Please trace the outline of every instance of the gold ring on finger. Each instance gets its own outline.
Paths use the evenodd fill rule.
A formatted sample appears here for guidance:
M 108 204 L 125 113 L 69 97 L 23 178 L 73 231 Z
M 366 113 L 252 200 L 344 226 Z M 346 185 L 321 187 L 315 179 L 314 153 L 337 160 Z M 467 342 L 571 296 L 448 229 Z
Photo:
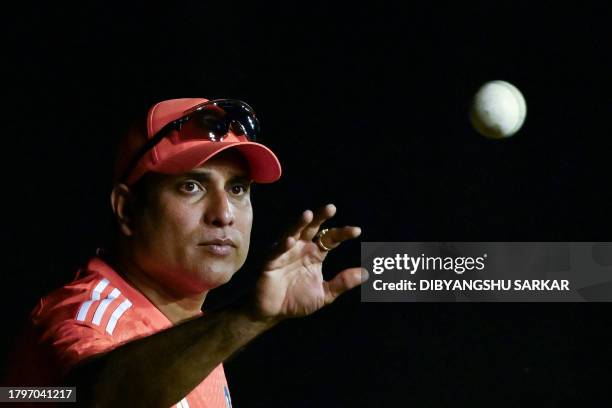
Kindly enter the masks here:
M 321 230 L 317 233 L 315 237 L 316 239 L 316 243 L 321 250 L 326 251 L 326 252 L 331 250 L 333 248 L 330 248 L 324 245 L 322 241 L 323 236 L 330 230 L 326 228 Z

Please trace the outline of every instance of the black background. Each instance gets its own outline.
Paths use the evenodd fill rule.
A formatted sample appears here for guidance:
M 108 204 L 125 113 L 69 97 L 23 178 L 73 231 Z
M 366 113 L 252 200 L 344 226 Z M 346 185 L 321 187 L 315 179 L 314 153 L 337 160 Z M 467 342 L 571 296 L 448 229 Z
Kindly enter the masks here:
M 253 258 L 229 285 L 210 294 L 207 308 L 222 307 L 253 282 L 256 258 L 301 211 L 333 201 L 339 209 L 333 224 L 361 225 L 363 241 L 610 241 L 610 150 L 612 103 L 611 16 L 603 2 L 565 5 L 560 2 L 461 2 L 453 6 L 375 2 L 342 6 L 311 2 L 290 3 L 186 2 L 158 5 L 151 3 L 110 5 L 100 1 L 71 7 L 23 2 L 3 16 L 3 232 L 4 266 L 2 270 L 3 351 L 40 295 L 70 279 L 75 271 L 108 238 L 110 173 L 116 139 L 135 114 L 158 100 L 181 97 L 238 98 L 250 102 L 262 122 L 264 142 L 277 152 L 285 170 L 281 182 L 256 189 Z M 329 308 L 305 319 L 287 322 L 259 338 L 225 366 L 235 407 L 384 406 L 439 406 L 487 403 L 497 406 L 542 405 L 604 400 L 609 377 L 612 312 L 608 304 L 362 304 L 355 290 Z M 471 129 L 467 114 L 471 98 L 480 85 L 495 78 L 511 82 L 525 94 L 528 110 L 524 128 L 510 139 L 492 142 Z M 358 241 L 334 251 L 326 266 L 326 274 L 360 263 Z

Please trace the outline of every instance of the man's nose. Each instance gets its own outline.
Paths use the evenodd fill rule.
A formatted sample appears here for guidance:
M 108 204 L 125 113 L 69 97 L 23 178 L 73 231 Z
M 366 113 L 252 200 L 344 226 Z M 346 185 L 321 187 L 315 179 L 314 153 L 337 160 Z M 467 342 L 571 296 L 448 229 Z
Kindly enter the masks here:
M 223 227 L 233 225 L 234 221 L 234 215 L 228 198 L 228 194 L 224 191 L 209 192 L 208 198 L 208 202 L 205 209 L 204 218 L 204 222 L 208 225 L 212 225 L 218 227 Z

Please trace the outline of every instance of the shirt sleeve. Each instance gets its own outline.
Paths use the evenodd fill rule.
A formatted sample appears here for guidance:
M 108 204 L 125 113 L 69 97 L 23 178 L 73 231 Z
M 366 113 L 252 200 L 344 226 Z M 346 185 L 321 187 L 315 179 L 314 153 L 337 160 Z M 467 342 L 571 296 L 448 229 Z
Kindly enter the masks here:
M 77 321 L 65 320 L 52 325 L 31 324 L 24 329 L 10 354 L 6 378 L 8 384 L 21 386 L 25 385 L 34 386 L 53 386 L 61 384 L 64 378 L 73 367 L 84 360 L 97 354 L 107 352 L 116 347 L 112 338 L 96 328 Z
M 55 361 L 60 372 L 59 374 L 63 376 L 73 367 L 77 364 L 86 359 L 97 354 L 105 353 L 113 349 L 115 345 L 111 337 L 99 329 L 75 320 L 70 321 L 65 321 L 49 330 L 43 337 L 43 341 L 50 351 L 52 360 Z

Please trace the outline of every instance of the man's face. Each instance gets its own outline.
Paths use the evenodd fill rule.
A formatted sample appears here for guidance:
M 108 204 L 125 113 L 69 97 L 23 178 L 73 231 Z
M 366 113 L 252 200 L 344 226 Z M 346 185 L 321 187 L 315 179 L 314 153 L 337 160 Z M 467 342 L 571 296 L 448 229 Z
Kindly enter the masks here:
M 250 196 L 250 182 L 247 163 L 239 153 L 230 151 L 221 153 L 208 161 L 202 166 L 180 176 L 153 174 L 149 176 L 144 205 L 140 206 L 141 214 L 137 214 L 133 238 L 135 260 L 144 272 L 170 290 L 174 287 L 178 294 L 191 293 L 200 293 L 226 283 L 245 262 L 249 248 L 253 214 Z

